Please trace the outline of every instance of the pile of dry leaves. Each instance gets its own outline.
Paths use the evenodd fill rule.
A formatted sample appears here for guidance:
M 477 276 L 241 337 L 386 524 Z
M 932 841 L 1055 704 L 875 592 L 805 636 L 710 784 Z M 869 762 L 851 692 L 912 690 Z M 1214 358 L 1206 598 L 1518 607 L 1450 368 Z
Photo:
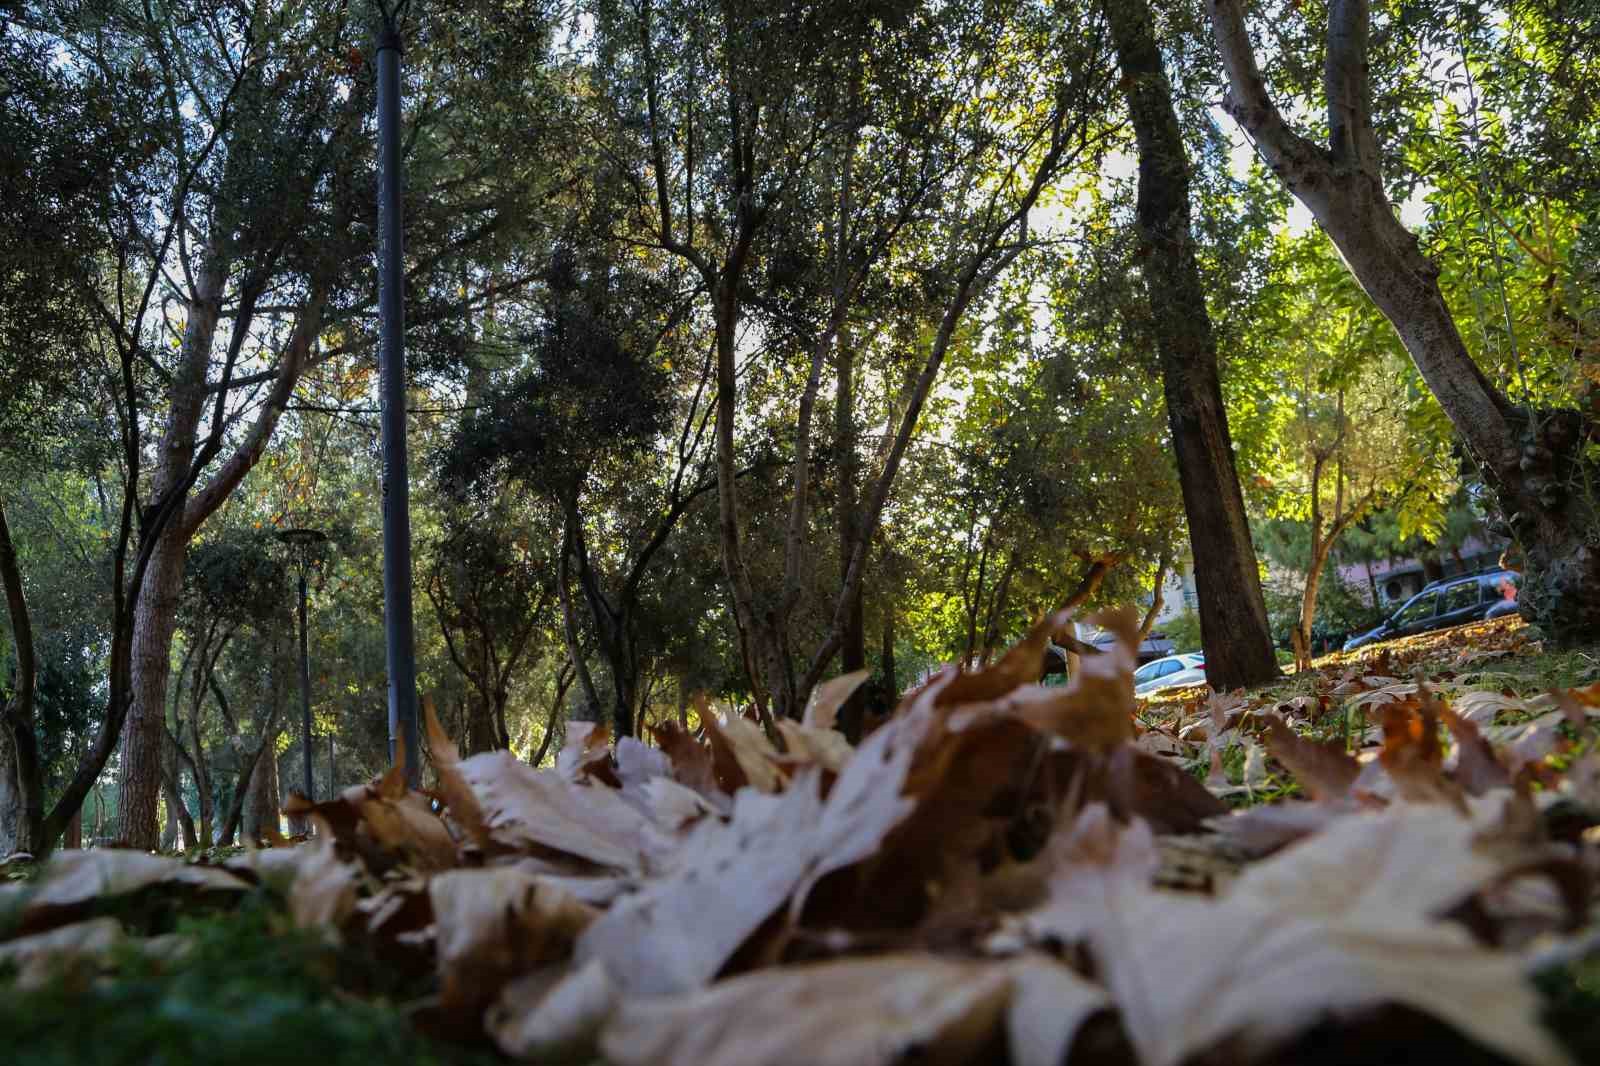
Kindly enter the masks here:
M 124 851 L 67 853 L 18 896 L 18 935 L 0 948 L 28 980 L 105 950 L 125 936 L 114 917 L 80 921 L 90 899 L 140 891 L 227 895 L 264 882 L 282 892 L 296 924 L 379 947 L 394 965 L 435 970 L 439 995 L 414 1020 L 431 1031 L 489 1038 L 511 1057 L 672 1066 L 760 1066 L 771 1063 L 1003 1062 L 1055 1066 L 1085 1046 L 1091 1028 L 1147 1066 L 1170 1066 L 1211 1051 L 1247 1063 L 1318 1026 L 1380 1008 L 1405 1008 L 1439 1021 L 1512 1062 L 1570 1061 L 1541 1023 L 1528 973 L 1574 947 L 1594 904 L 1595 842 L 1581 811 L 1600 811 L 1600 776 L 1588 720 L 1596 690 L 1550 696 L 1555 722 L 1538 743 L 1495 731 L 1493 699 L 1447 703 L 1416 681 L 1350 679 L 1372 699 L 1373 758 L 1307 739 L 1289 725 L 1327 712 L 1320 695 L 1270 708 L 1216 696 L 1182 730 L 1142 730 L 1132 692 L 1134 619 L 1119 613 L 1097 619 L 1125 638 L 1061 689 L 1035 683 L 1052 617 L 991 668 L 938 674 L 854 749 L 831 726 L 858 676 L 823 685 L 800 722 L 779 722 L 775 739 L 747 719 L 703 714 L 703 738 L 669 724 L 650 745 L 574 728 L 555 769 L 536 770 L 503 751 L 462 759 L 429 715 L 435 791 L 407 792 L 399 772 L 308 809 L 317 833 L 307 845 L 256 851 L 213 868 Z M 1246 744 L 1269 776 L 1297 779 L 1306 797 L 1234 812 L 1185 765 Z

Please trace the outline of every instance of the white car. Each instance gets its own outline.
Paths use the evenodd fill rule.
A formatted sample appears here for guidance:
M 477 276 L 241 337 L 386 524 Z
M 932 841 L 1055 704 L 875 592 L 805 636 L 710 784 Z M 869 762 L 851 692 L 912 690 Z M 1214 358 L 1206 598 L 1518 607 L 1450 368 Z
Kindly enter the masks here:
M 1160 690 L 1205 684 L 1206 679 L 1203 652 L 1172 655 L 1152 661 L 1137 669 L 1133 675 L 1136 696 L 1146 696 Z

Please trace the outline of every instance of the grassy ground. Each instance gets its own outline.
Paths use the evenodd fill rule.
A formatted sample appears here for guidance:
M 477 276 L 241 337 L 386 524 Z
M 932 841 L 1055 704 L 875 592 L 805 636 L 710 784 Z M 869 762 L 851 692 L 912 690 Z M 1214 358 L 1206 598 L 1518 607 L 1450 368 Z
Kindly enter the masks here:
M 85 983 L 62 981 L 31 991 L 10 990 L 0 998 L 0 1030 L 7 1038 L 6 1062 L 20 1064 L 199 1064 L 203 1063 L 362 1064 L 380 1062 L 397 1066 L 461 1066 L 498 1061 L 483 1049 L 460 1047 L 418 1036 L 407 1020 L 408 1011 L 431 992 L 428 980 L 403 982 L 378 960 L 353 949 L 338 949 L 292 928 L 279 903 L 260 891 L 231 912 L 172 919 L 171 930 L 186 935 L 191 945 L 180 961 L 158 961 L 130 951 L 118 956 L 110 973 Z M 169 923 L 163 917 L 151 916 L 158 931 Z

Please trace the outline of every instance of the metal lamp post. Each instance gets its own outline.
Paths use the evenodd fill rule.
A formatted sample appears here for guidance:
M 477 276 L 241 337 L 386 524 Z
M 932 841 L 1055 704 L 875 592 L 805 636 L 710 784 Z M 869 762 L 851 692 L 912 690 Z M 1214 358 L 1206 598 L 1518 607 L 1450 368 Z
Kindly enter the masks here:
M 403 223 L 401 198 L 400 63 L 401 45 L 397 22 L 408 3 L 377 0 L 381 20 L 376 39 L 378 164 L 378 258 L 380 409 L 383 463 L 383 566 L 390 763 L 402 752 L 407 783 L 415 788 L 420 781 L 406 430 L 405 361 L 403 339 Z
M 326 534 L 317 530 L 300 528 L 277 531 L 276 536 L 291 549 L 293 564 L 297 572 L 299 595 L 299 615 L 300 669 L 302 704 L 304 793 L 307 800 L 314 800 L 312 749 L 312 719 L 311 715 L 307 617 L 308 575 L 314 560 L 314 552 L 317 546 L 326 541 Z

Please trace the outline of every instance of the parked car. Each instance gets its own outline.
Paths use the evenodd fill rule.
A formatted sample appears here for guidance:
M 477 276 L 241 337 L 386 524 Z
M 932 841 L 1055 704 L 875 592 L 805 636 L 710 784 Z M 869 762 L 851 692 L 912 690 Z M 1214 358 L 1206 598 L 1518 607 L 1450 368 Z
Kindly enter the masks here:
M 1381 641 L 1464 624 L 1516 611 L 1517 582 L 1520 576 L 1512 571 L 1497 568 L 1482 573 L 1445 579 L 1427 585 L 1380 625 L 1345 642 L 1343 650 L 1347 652 Z
M 1133 675 L 1135 696 L 1145 696 L 1164 689 L 1184 687 L 1202 684 L 1206 681 L 1203 651 L 1166 656 L 1136 669 Z

